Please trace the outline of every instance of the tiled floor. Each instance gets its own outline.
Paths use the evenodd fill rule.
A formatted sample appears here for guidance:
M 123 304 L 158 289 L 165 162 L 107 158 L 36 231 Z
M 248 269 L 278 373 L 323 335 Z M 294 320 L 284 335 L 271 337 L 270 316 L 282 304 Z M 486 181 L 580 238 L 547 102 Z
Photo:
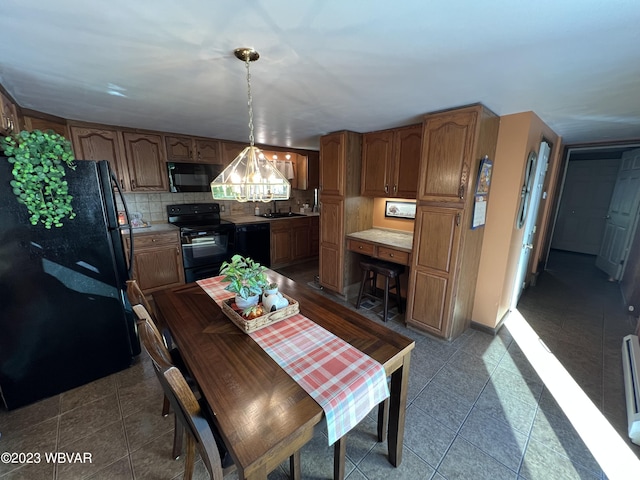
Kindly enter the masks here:
M 402 324 L 402 315 L 392 308 L 393 319 L 387 325 L 417 340 L 412 359 L 403 462 L 396 470 L 386 461 L 386 443 L 375 443 L 375 418 L 368 418 L 347 436 L 347 476 L 350 480 L 379 479 L 599 479 L 605 476 L 505 327 L 495 337 L 471 329 L 450 344 L 406 329 Z M 0 452 L 90 452 L 93 463 L 60 464 L 42 463 L 23 466 L 0 463 L 0 479 L 181 479 L 183 462 L 171 460 L 172 417 L 160 417 L 162 394 L 145 354 L 134 367 L 75 390 L 12 412 L 0 412 Z M 548 270 L 539 276 L 537 286 L 526 291 L 518 308 L 625 439 L 626 419 L 620 355 L 621 338 L 635 329 L 635 319 L 625 312 L 617 284 L 608 282 L 606 276 L 593 267 L 593 258 L 553 251 Z M 331 478 L 333 453 L 321 429 L 302 452 L 303 478 Z M 313 284 L 318 265 L 306 265 L 282 271 L 298 281 Z M 374 321 L 380 321 L 380 302 L 372 302 L 370 309 L 359 310 Z M 286 478 L 285 466 L 270 475 L 270 479 Z M 208 478 L 199 461 L 195 478 Z M 640 455 L 640 447 L 630 444 L 636 455 Z

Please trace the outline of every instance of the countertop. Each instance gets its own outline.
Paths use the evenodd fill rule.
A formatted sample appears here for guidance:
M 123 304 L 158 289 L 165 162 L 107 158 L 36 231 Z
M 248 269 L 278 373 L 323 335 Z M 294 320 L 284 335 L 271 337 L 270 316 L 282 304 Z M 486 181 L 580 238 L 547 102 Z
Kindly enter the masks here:
M 299 214 L 291 217 L 269 218 L 259 216 L 243 214 L 237 215 L 222 216 L 222 220 L 226 220 L 238 225 L 246 224 L 250 224 L 261 223 L 300 218 L 315 216 L 319 216 L 319 213 L 312 212 L 307 214 Z
M 148 227 L 134 228 L 133 231 L 134 236 L 139 235 L 145 234 L 149 234 L 162 233 L 170 231 L 176 231 L 180 229 L 172 224 L 166 223 L 159 223 L 157 224 L 152 224 Z M 121 229 L 121 233 L 128 235 L 129 229 Z
M 413 241 L 413 233 L 404 231 L 379 228 L 373 228 L 365 230 L 351 233 L 346 235 L 349 238 L 360 240 L 385 246 L 395 247 L 399 250 L 411 253 Z

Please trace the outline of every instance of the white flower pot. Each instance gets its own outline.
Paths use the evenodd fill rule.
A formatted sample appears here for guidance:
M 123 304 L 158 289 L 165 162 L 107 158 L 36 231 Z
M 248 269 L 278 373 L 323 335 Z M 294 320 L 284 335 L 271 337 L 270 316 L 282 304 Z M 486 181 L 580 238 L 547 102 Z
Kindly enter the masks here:
M 238 308 L 243 310 L 258 303 L 260 295 L 258 294 L 257 294 L 245 299 L 238 295 L 236 295 L 235 300 L 236 304 Z

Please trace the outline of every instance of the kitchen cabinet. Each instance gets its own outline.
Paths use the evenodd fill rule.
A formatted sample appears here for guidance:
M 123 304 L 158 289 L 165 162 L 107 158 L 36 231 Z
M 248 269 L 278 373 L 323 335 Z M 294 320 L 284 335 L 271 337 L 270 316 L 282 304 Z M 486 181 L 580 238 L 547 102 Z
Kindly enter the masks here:
M 66 123 L 63 119 L 57 120 L 49 119 L 27 115 L 23 116 L 24 129 L 30 131 L 39 130 L 43 132 L 50 130 L 70 140 L 70 134 Z
M 432 114 L 425 117 L 417 206 L 410 272 L 406 319 L 408 325 L 446 339 L 451 340 L 461 334 L 470 324 L 484 228 L 471 229 L 473 196 L 469 189 L 475 185 L 480 160 L 486 155 L 494 159 L 500 118 L 480 104 Z
M 123 132 L 125 155 L 129 177 L 129 187 L 132 192 L 138 192 L 161 191 L 168 192 L 168 175 L 161 135 L 129 132 Z
M 459 111 L 448 111 L 426 117 L 424 128 L 422 151 L 422 160 L 420 165 L 419 176 L 421 180 L 417 200 L 452 203 L 462 208 L 472 186 L 471 177 L 475 178 L 475 173 L 471 170 L 478 167 L 478 160 L 475 149 L 490 149 L 492 145 L 481 145 L 487 140 L 479 138 L 476 143 L 475 139 L 481 120 L 480 113 L 474 108 L 466 108 Z
M 119 181 L 121 187 L 123 191 L 129 191 L 129 178 L 125 161 L 121 133 L 117 130 L 104 127 L 99 128 L 71 125 L 70 130 L 72 143 L 75 157 L 80 160 L 107 160 Z
M 345 234 L 372 228 L 373 199 L 360 196 L 361 146 L 361 135 L 355 132 L 341 131 L 321 137 L 320 144 L 320 200 L 319 249 L 319 277 L 321 286 L 345 296 L 348 288 L 358 283 L 360 278 L 358 255 L 346 249 Z
M 165 144 L 167 161 L 174 162 L 203 163 L 222 164 L 222 156 L 221 152 L 220 141 L 211 139 L 201 139 L 192 137 L 180 136 L 165 136 Z
M 310 216 L 311 223 L 310 230 L 310 256 L 314 257 L 319 255 L 319 216 Z
M 318 227 L 318 217 L 312 216 L 307 217 L 299 217 L 275 220 L 271 222 L 270 228 L 271 232 L 271 267 L 279 267 L 304 260 L 318 255 L 318 251 L 314 247 L 312 241 L 314 225 Z
M 391 197 L 416 198 L 418 178 L 416 174 L 420 163 L 420 155 L 422 139 L 422 124 L 406 127 L 363 134 L 362 167 L 362 195 L 377 197 Z
M 17 108 L 10 98 L 0 91 L 0 134 L 4 134 L 7 135 L 12 133 L 16 133 L 20 130 L 19 126 Z
M 410 253 L 399 249 L 360 240 L 348 239 L 347 244 L 348 250 L 375 258 L 377 258 L 389 262 L 405 265 L 409 265 Z
M 306 155 L 296 154 L 296 163 L 294 169 L 295 173 L 295 177 L 291 183 L 292 188 L 303 190 L 311 190 L 319 187 L 319 152 L 311 152 Z
M 280 220 L 271 222 L 271 267 L 277 267 L 291 263 L 292 258 L 290 220 Z
M 160 232 L 135 232 L 134 238 L 133 276 L 145 294 L 158 290 L 184 284 L 185 280 L 179 234 L 178 229 L 174 231 Z M 128 253 L 130 246 L 129 239 L 127 236 L 125 244 Z
M 222 162 L 222 165 L 227 166 L 250 144 L 244 143 L 222 141 L 220 146 Z

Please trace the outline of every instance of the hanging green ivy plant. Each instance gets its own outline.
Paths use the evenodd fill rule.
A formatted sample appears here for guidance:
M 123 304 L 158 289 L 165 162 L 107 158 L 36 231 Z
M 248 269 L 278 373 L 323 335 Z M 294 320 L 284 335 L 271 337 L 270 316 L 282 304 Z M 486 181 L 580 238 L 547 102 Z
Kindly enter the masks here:
M 26 206 L 30 215 L 31 225 L 44 224 L 45 228 L 62 227 L 64 218 L 72 219 L 76 216 L 71 203 L 73 197 L 68 192 L 65 167 L 75 170 L 74 157 L 70 142 L 62 136 L 52 131 L 44 133 L 38 130 L 31 131 L 24 131 L 5 137 L 0 143 L 5 155 L 13 166 L 12 172 L 14 179 L 10 183 L 19 202 Z

